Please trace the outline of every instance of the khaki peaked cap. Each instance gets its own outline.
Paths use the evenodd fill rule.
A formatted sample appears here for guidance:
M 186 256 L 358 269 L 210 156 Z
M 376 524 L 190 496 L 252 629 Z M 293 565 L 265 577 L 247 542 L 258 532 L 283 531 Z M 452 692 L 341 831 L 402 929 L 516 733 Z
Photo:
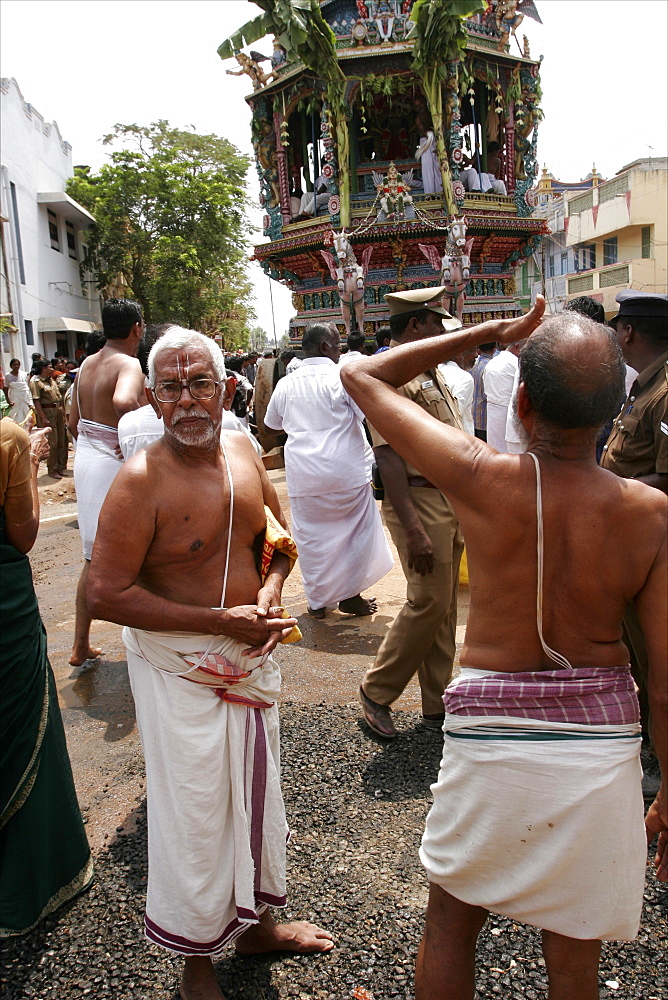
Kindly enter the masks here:
M 443 325 L 446 331 L 451 331 L 460 328 L 460 322 L 444 309 L 440 302 L 446 286 L 438 286 L 385 294 L 385 300 L 389 307 L 390 317 L 420 310 L 427 309 L 443 317 L 445 321 Z

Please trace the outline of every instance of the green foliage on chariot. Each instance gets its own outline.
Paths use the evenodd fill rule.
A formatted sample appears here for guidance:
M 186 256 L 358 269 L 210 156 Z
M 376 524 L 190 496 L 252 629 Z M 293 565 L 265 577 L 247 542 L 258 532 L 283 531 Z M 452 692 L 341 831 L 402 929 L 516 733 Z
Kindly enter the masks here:
M 396 96 L 402 96 L 412 90 L 414 83 L 410 77 L 400 75 L 394 72 L 389 72 L 385 74 L 368 74 L 360 78 L 360 89 L 359 94 L 360 100 L 364 103 L 368 100 L 380 95 L 389 98 Z
M 269 34 L 275 36 L 278 43 L 285 51 L 288 60 L 299 59 L 307 68 L 317 72 L 320 77 L 326 80 L 345 78 L 336 58 L 336 37 L 324 18 L 318 0 L 251 0 L 264 12 L 247 23 L 220 45 L 217 51 L 222 59 L 231 58 L 245 46 L 252 44 Z
M 349 138 L 346 117 L 345 97 L 346 77 L 337 60 L 336 36 L 322 14 L 319 0 L 252 0 L 264 13 L 248 22 L 220 45 L 217 51 L 222 59 L 230 58 L 243 47 L 251 44 L 271 33 L 285 51 L 288 61 L 299 60 L 310 70 L 327 83 L 327 100 L 334 117 L 339 162 L 347 165 L 349 154 Z M 340 191 L 343 225 L 349 223 L 349 196 L 350 182 L 349 173 L 343 170 L 340 180 Z
M 448 63 L 462 62 L 468 36 L 462 22 L 473 14 L 485 10 L 485 4 L 480 0 L 416 0 L 409 19 L 413 24 L 407 37 L 414 39 L 412 68 L 421 81 L 433 120 L 436 149 L 441 170 L 446 211 L 451 216 L 456 215 L 456 206 L 453 193 L 452 182 L 443 132 L 443 84 L 449 75 Z
M 416 0 L 409 19 L 416 26 L 409 31 L 409 38 L 415 38 L 413 53 L 413 68 L 423 80 L 427 77 L 437 77 L 442 83 L 447 75 L 447 63 L 460 60 L 464 54 L 468 37 L 463 22 L 473 14 L 484 11 L 487 5 L 481 0 Z
M 198 135 L 192 130 L 178 130 L 162 120 L 148 126 L 118 125 L 102 141 L 107 145 L 120 145 L 96 174 L 87 167 L 76 167 L 67 192 L 92 212 L 97 220 L 88 234 L 88 248 L 81 270 L 91 272 L 99 289 L 122 282 L 143 307 L 148 322 L 173 321 L 207 332 L 214 330 L 219 316 L 228 317 L 237 337 L 248 322 L 250 286 L 246 278 L 244 245 L 251 232 L 246 217 L 245 175 L 249 161 L 227 140 L 214 135 Z

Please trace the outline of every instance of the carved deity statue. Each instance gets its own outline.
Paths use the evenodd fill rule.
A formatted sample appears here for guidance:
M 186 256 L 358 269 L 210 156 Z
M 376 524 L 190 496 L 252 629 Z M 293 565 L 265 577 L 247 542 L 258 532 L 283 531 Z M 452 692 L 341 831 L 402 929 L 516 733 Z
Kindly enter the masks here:
M 259 63 L 268 59 L 259 53 L 253 51 L 249 56 L 242 52 L 236 52 L 235 57 L 241 68 L 237 71 L 231 70 L 226 71 L 227 75 L 241 76 L 245 74 L 249 76 L 253 84 L 253 89 L 257 90 L 266 85 L 275 75 L 274 71 L 265 72 Z
M 466 218 L 454 218 L 448 228 L 444 253 L 441 258 L 435 245 L 418 244 L 420 250 L 440 276 L 441 283 L 446 287 L 444 298 L 447 310 L 463 324 L 463 309 L 466 296 L 465 291 L 470 275 L 470 255 L 474 239 L 466 240 L 467 225 Z
M 517 29 L 524 19 L 524 15 L 517 11 L 519 0 L 498 0 L 495 15 L 497 29 L 500 34 L 499 50 L 503 50 L 508 42 L 511 34 L 515 35 Z
M 412 170 L 403 174 L 399 173 L 394 163 L 392 161 L 385 176 L 378 172 L 373 171 L 372 176 L 379 200 L 380 208 L 377 218 L 380 221 L 415 218 L 415 211 L 410 191 L 413 174 Z
M 336 281 L 339 293 L 342 315 L 347 334 L 351 333 L 351 318 L 353 313 L 358 332 L 364 331 L 364 293 L 365 281 L 373 248 L 369 246 L 363 251 L 361 266 L 358 262 L 345 230 L 338 233 L 330 232 L 329 239 L 335 254 L 320 250 L 321 254 L 328 266 L 332 279 Z
M 258 131 L 254 141 L 255 152 L 261 183 L 261 191 L 260 202 L 265 208 L 270 209 L 280 204 L 280 188 L 277 161 L 276 138 L 272 124 L 266 119 L 260 119 L 257 127 Z

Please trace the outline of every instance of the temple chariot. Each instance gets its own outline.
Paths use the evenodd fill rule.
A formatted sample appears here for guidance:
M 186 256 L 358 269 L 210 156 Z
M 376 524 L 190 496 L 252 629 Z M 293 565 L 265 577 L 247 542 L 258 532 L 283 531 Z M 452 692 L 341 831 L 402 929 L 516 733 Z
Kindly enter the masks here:
M 546 223 L 532 217 L 540 104 L 539 62 L 530 56 L 527 39 L 521 45 L 516 33 L 524 16 L 540 17 L 531 0 L 253 0 L 264 12 L 220 46 L 221 57 L 238 62 L 227 71 L 248 75 L 254 89 L 247 99 L 252 111 L 252 134 L 267 241 L 255 247 L 254 256 L 269 276 L 291 288 L 296 315 L 291 322 L 290 340 L 299 341 L 306 325 L 317 321 L 336 322 L 341 333 L 358 328 L 370 337 L 387 321 L 386 292 L 445 284 L 449 308 L 467 325 L 520 313 L 513 272 L 539 247 Z M 242 51 L 257 42 L 269 49 Z

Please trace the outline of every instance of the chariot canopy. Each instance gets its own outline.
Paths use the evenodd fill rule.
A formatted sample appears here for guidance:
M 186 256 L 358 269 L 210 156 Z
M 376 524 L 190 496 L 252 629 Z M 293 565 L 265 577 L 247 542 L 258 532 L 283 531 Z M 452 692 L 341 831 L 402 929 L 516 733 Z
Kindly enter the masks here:
M 346 304 L 341 302 L 342 279 L 329 259 L 336 236 L 345 239 L 356 262 L 367 261 L 353 280 L 361 296 L 362 312 L 351 294 L 348 310 L 369 337 L 387 320 L 386 292 L 439 285 L 448 265 L 457 276 L 456 311 L 467 325 L 495 317 L 516 315 L 520 310 L 514 280 L 515 269 L 539 247 L 546 223 L 531 217 L 537 168 L 536 148 L 541 111 L 540 62 L 531 57 L 527 40 L 520 42 L 516 34 L 525 16 L 540 20 L 535 0 L 252 0 L 261 11 L 218 47 L 229 72 L 248 75 L 253 139 L 266 239 L 253 253 L 269 276 L 291 287 L 296 313 L 291 334 L 298 341 L 305 326 L 314 321 L 335 321 L 344 335 Z M 465 240 L 452 239 L 453 227 L 464 227 Z M 465 263 L 451 257 L 458 246 Z

